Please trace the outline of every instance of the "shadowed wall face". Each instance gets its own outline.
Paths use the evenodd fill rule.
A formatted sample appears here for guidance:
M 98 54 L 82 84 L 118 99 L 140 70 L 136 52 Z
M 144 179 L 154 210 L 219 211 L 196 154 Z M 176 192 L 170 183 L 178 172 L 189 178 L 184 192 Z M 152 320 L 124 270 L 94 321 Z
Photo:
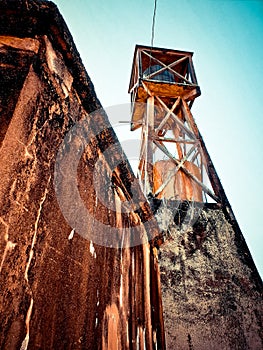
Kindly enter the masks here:
M 91 82 L 83 67 L 70 35 L 55 6 L 48 2 L 36 1 L 2 1 L 0 43 L 0 76 L 2 77 L 0 91 L 1 124 L 0 175 L 0 349 L 129 349 L 135 347 L 141 349 L 164 348 L 164 344 L 158 267 L 153 251 L 148 242 L 148 234 L 154 237 L 158 230 L 149 208 L 138 186 L 131 189 L 134 177 L 113 131 L 104 113 L 89 114 L 100 107 Z M 73 213 L 76 220 L 81 220 L 67 178 L 62 175 L 71 173 L 56 164 L 58 150 L 72 125 L 85 119 L 85 130 L 91 141 L 84 148 L 78 165 L 76 182 L 80 196 L 89 214 L 83 222 L 86 234 L 80 234 L 65 218 L 59 205 L 58 195 L 62 193 L 68 200 L 68 207 Z M 98 197 L 94 185 L 94 166 L 99 158 L 102 175 L 110 172 L 109 160 L 104 154 L 105 149 L 114 143 L 116 152 L 112 156 L 118 164 L 112 176 L 112 186 L 103 182 L 96 185 L 104 191 L 110 207 L 105 206 Z M 95 244 L 98 237 L 106 237 L 113 231 L 108 228 L 119 228 L 119 233 L 111 247 Z M 70 154 L 70 146 L 66 144 L 63 153 L 65 160 Z M 142 244 L 131 247 L 134 237 L 139 237 Z M 127 212 L 126 201 L 130 201 L 135 209 Z M 55 168 L 60 175 L 58 182 L 54 185 Z M 120 242 L 127 247 L 120 250 Z M 133 237 L 129 234 L 132 226 Z M 71 167 L 70 158 L 67 169 Z M 123 236 L 122 229 L 128 234 Z M 145 224 L 149 222 L 147 230 Z
M 0 143 L 2 143 L 4 137 L 11 119 L 21 90 L 26 76 L 28 73 L 29 68 L 34 56 L 37 52 L 37 47 L 38 43 L 36 40 L 28 39 L 20 40 L 22 39 L 2 36 L 0 38 L 0 79 L 1 83 L 0 88 L 0 94 L 1 98 L 0 103 L 0 118 L 1 123 L 0 138 Z M 29 49 L 31 46 L 32 50 Z
M 263 344 L 262 325 L 263 306 L 262 301 L 262 282 L 254 265 L 243 237 L 236 223 L 231 220 L 225 208 L 217 205 L 186 202 L 167 201 L 160 206 L 155 216 L 161 226 L 166 222 L 166 234 L 165 241 L 159 251 L 159 262 L 161 278 L 163 307 L 167 349 L 190 349 L 207 350 L 214 349 L 261 349 Z

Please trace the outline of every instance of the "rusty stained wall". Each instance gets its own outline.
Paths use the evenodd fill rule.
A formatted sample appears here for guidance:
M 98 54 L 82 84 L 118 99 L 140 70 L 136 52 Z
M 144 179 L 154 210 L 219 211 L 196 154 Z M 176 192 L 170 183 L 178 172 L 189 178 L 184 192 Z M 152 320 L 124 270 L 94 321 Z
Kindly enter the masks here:
M 157 212 L 156 216 L 161 228 L 166 231 L 166 239 L 159 251 L 159 262 L 161 277 L 165 328 L 167 349 L 190 350 L 208 350 L 212 349 L 229 350 L 236 349 L 249 350 L 259 350 L 263 348 L 262 318 L 263 312 L 262 294 L 263 290 L 261 281 L 243 237 L 236 223 L 231 221 L 226 209 L 215 205 L 203 205 L 199 203 L 167 201 L 163 203 Z
M 100 246 L 78 234 L 66 221 L 59 207 L 53 185 L 55 160 L 58 148 L 66 133 L 76 121 L 86 117 L 86 131 L 94 136 L 82 155 L 78 169 L 78 186 L 81 197 L 91 215 L 85 222 L 88 233 L 102 235 L 108 233 L 97 230 L 96 221 L 112 226 L 134 227 L 134 234 L 144 238 L 147 234 L 143 222 L 149 222 L 152 215 L 138 187 L 132 188 L 135 194 L 134 211 L 119 215 L 115 209 L 123 206 L 123 200 L 132 200 L 131 185 L 134 179 L 105 115 L 101 114 L 94 118 L 87 114 L 100 107 L 91 83 L 82 65 L 68 31 L 56 8 L 52 3 L 41 1 L 1 1 L 0 64 L 0 74 L 3 79 L 0 88 L 2 129 L 1 134 L 0 165 L 0 349 L 141 349 L 164 348 L 164 344 L 158 268 L 152 246 L 147 243 L 135 247 L 122 249 Z M 100 158 L 102 171 L 109 172 L 109 166 L 102 152 L 111 144 L 115 145 L 118 166 L 111 187 L 100 184 L 112 208 L 107 208 L 97 197 L 92 181 L 95 163 Z M 157 225 L 152 219 L 148 226 L 152 236 L 158 233 Z M 97 129 L 104 125 L 104 131 L 98 134 Z

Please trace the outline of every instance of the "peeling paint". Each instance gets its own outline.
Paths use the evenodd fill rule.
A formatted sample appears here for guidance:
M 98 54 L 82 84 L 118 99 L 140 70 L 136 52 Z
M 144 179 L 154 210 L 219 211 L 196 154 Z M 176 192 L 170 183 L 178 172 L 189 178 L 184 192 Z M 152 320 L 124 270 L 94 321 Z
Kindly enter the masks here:
M 28 308 L 26 319 L 26 336 L 21 345 L 20 350 L 27 350 L 29 342 L 30 330 L 30 321 L 32 313 L 33 308 L 33 304 L 34 302 L 32 297 L 31 299 L 29 309 Z
M 0 216 L 0 222 L 4 225 L 5 229 L 6 230 L 4 236 L 4 240 L 6 241 L 6 245 L 3 254 L 0 266 L 0 273 L 1 273 L 5 260 L 9 251 L 11 251 L 16 247 L 17 243 L 12 243 L 14 242 L 9 241 L 9 224 L 7 224 Z
M 120 298 L 119 296 L 120 302 L 120 307 L 122 307 L 123 303 L 123 276 L 121 273 L 120 282 L 120 293 L 119 291 Z
M 69 91 L 70 93 L 72 85 L 73 81 L 73 78 L 63 61 L 57 54 L 54 50 L 51 43 L 48 39 L 49 38 L 45 37 L 46 47 L 47 48 L 46 55 L 48 65 L 51 71 L 52 72 L 60 78 L 60 81 L 61 87 L 66 98 L 69 96 Z
M 5 260 L 7 255 L 8 251 L 12 251 L 15 248 L 17 244 L 15 243 L 10 242 L 12 241 L 8 241 L 6 244 L 6 245 L 3 255 L 2 260 L 0 266 L 0 273 L 1 273 L 4 263 Z
M 94 246 L 92 241 L 90 241 L 90 252 L 93 257 L 96 258 L 96 254 Z
M 119 341 L 120 337 L 119 318 L 119 314 L 118 307 L 114 303 L 112 304 L 107 306 L 107 307 L 104 313 L 103 328 L 103 337 L 102 350 L 121 350 Z
M 34 252 L 34 247 L 36 242 L 37 236 L 38 225 L 40 218 L 43 205 L 46 199 L 46 198 L 48 191 L 48 186 L 50 182 L 51 178 L 51 175 L 50 175 L 43 195 L 40 201 L 39 207 L 36 219 L 34 226 L 34 231 L 32 240 L 31 244 L 31 248 L 30 248 L 28 261 L 26 266 L 24 276 L 27 283 L 29 282 L 28 277 L 28 273 L 33 256 Z
M 75 230 L 75 228 L 73 228 L 70 233 L 68 237 L 68 240 L 72 240 L 74 236 Z
M 25 153 L 24 157 L 27 158 L 32 159 L 34 158 L 32 154 L 30 154 L 29 150 L 28 152 L 28 147 L 21 141 L 18 139 L 17 140 L 25 149 Z
M 8 242 L 9 236 L 9 226 L 10 228 L 9 224 L 8 224 L 4 221 L 2 217 L 0 217 L 0 222 L 4 225 L 6 230 L 5 233 L 4 238 L 6 242 Z

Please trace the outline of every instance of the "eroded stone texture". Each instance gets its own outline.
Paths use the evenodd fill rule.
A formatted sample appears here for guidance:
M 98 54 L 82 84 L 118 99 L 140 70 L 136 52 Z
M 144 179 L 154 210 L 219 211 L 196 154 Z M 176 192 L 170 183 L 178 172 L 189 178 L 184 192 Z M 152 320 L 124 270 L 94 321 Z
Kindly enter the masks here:
M 100 113 L 96 116 L 88 114 L 101 107 L 89 78 L 82 64 L 69 32 L 55 5 L 47 1 L 9 1 L 0 1 L 0 106 L 1 110 L 0 187 L 0 349 L 143 349 L 164 348 L 162 313 L 158 267 L 155 256 L 155 248 L 151 248 L 145 237 L 158 235 L 158 228 L 131 171 L 106 115 Z M 80 195 L 90 215 L 83 219 L 87 233 L 86 239 L 81 235 L 65 220 L 58 203 L 54 185 L 54 174 L 57 152 L 62 141 L 75 122 L 85 119 L 85 131 L 91 140 L 83 151 L 77 171 L 77 182 Z M 94 182 L 94 168 L 99 159 L 101 174 L 111 172 L 109 161 L 116 161 L 111 184 L 102 182 L 97 184 L 107 198 L 110 208 L 98 199 Z M 106 225 L 126 229 L 127 235 L 116 235 L 116 244 L 108 248 L 97 244 L 88 238 L 110 234 Z M 67 170 L 61 166 L 56 169 L 64 180 L 55 184 L 68 200 L 68 207 L 79 218 L 67 177 Z M 145 244 L 119 249 L 120 241 L 126 244 L 133 241 L 135 237 L 140 237 Z M 109 159 L 104 152 L 111 144 L 116 148 Z M 64 154 L 69 160 L 67 169 L 71 167 L 70 149 L 65 145 Z M 128 235 L 132 226 L 133 236 Z M 99 221 L 105 225 L 102 231 Z M 74 139 L 73 144 L 79 141 Z
M 231 220 L 225 208 L 215 205 L 205 205 L 183 202 L 168 201 L 160 206 L 156 214 L 157 219 L 162 229 L 166 228 L 166 240 L 160 248 L 159 256 L 167 349 L 177 349 L 184 350 L 192 349 L 199 350 L 222 349 L 226 350 L 235 349 L 262 349 L 263 344 L 262 323 L 262 283 L 241 233 L 236 223 Z

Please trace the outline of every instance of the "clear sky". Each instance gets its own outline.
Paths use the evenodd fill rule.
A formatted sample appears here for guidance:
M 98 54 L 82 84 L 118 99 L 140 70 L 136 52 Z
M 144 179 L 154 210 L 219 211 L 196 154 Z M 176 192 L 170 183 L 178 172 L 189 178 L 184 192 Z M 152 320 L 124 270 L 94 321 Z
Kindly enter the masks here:
M 243 0 L 157 0 L 157 7 L 154 46 L 195 52 L 193 58 L 198 82 L 201 88 L 202 94 L 196 101 L 192 110 L 194 116 L 245 238 L 261 276 L 263 276 L 263 204 L 263 121 L 263 73 L 263 1 Z M 135 44 L 151 45 L 151 31 L 154 0 L 100 0 L 96 1 L 86 0 L 67 1 L 63 0 L 54 0 L 67 23 L 86 68 L 94 84 L 97 95 L 104 107 L 130 102 L 128 87 Z M 129 116 L 123 116 L 123 120 L 129 120 Z M 127 134 L 127 127 L 123 126 L 123 131 Z

